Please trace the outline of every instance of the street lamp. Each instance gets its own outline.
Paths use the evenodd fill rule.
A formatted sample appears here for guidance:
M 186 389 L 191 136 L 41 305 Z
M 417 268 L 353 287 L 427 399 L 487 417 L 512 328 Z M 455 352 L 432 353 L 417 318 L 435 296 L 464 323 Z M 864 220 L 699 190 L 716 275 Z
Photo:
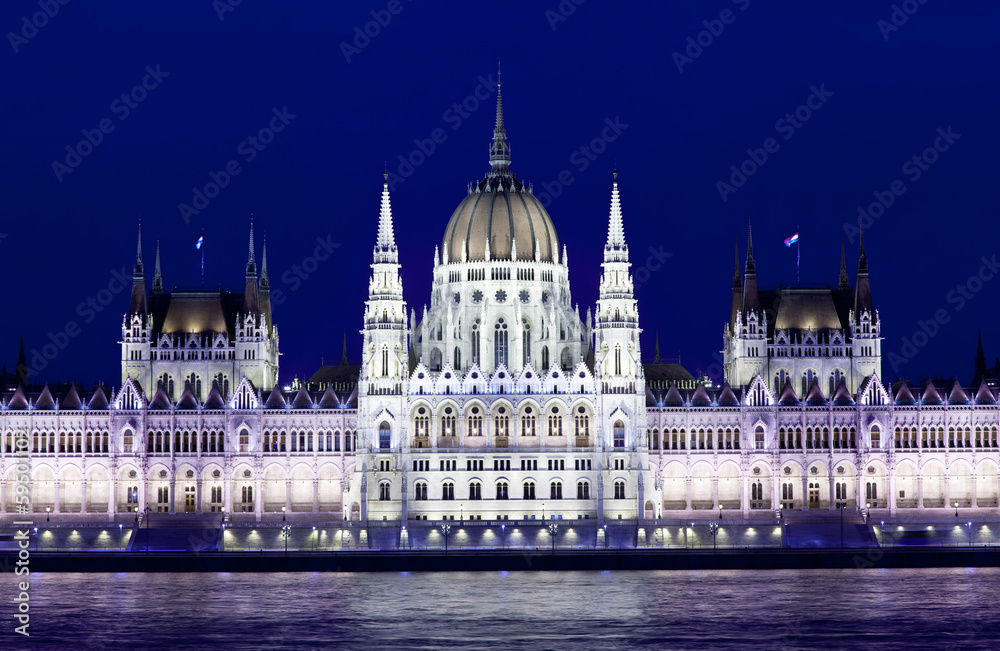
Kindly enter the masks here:
M 464 506 L 461 502 L 460 505 L 460 522 L 464 522 Z
M 722 518 L 723 512 L 723 507 L 721 503 L 720 502 L 719 509 L 719 519 L 721 522 Z
M 541 506 L 542 512 L 542 520 L 546 519 L 545 518 L 545 506 L 543 502 Z
M 556 537 L 558 530 L 558 524 L 554 522 L 549 524 L 548 528 L 550 535 L 552 548 L 552 552 L 554 555 L 554 549 Z
M 505 532 L 505 524 L 501 524 L 501 544 L 502 548 L 505 548 L 505 540 L 504 536 Z
M 283 523 L 286 519 L 286 514 L 285 516 L 286 508 L 285 506 L 282 506 L 282 517 Z
M 605 548 L 606 550 L 608 546 L 607 529 L 607 524 L 603 524 L 604 536 L 605 544 Z
M 224 521 L 221 526 L 222 528 L 222 541 L 221 539 L 222 551 L 224 554 L 225 550 L 225 531 L 226 525 Z
M 290 535 L 291 526 L 286 524 L 287 525 L 283 525 L 281 530 L 284 538 L 285 546 L 285 556 L 287 557 L 288 538 Z
M 34 531 L 36 540 L 36 553 L 38 550 L 39 543 L 38 528 L 34 527 Z
M 49 522 L 50 520 L 50 507 L 47 506 L 46 509 L 46 521 Z
M 123 527 L 122 523 L 118 523 L 119 529 L 119 541 L 120 553 L 122 550 L 122 531 Z
M 441 527 L 442 532 L 445 537 L 445 549 L 446 555 L 448 550 L 448 536 L 451 528 L 449 524 L 443 524 Z
M 318 537 L 317 531 L 317 527 L 313 526 L 312 528 L 314 533 L 313 546 L 313 550 L 315 553 L 316 547 L 316 540 Z
M 957 518 L 959 514 L 958 511 L 959 502 L 958 504 L 957 500 L 954 504 L 955 508 L 955 517 Z
M 149 553 L 149 535 L 150 537 L 149 529 L 150 521 L 151 507 L 147 505 L 144 510 L 145 512 L 145 518 L 147 535 L 146 536 L 146 557 Z
M 971 534 L 971 521 L 967 523 L 968 534 L 969 540 L 969 545 L 970 549 L 972 547 Z
M 721 524 L 715 523 L 710 523 L 710 531 L 713 536 L 713 553 L 717 552 L 717 535 Z

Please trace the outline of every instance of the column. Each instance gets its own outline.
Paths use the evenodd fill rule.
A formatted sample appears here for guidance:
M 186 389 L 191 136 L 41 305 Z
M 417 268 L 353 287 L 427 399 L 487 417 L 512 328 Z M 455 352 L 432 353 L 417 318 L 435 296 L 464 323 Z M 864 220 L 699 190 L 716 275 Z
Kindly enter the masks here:
M 829 499 L 830 503 L 829 510 L 833 511 L 836 507 L 835 492 L 835 482 L 834 475 L 831 473 L 829 476 Z
M 748 517 L 749 505 L 749 483 L 750 479 L 748 475 L 744 474 L 743 477 L 741 497 L 741 505 L 740 507 L 743 513 L 744 518 Z
M 196 507 L 195 514 L 202 514 L 202 478 L 199 476 L 196 481 Z
M 688 511 L 692 510 L 692 480 L 691 476 L 687 476 L 685 480 L 685 507 Z
M 896 502 L 897 496 L 896 483 L 895 470 L 891 470 L 888 481 L 889 486 L 888 493 L 887 507 L 890 511 L 890 515 L 894 515 L 896 511 Z
M 168 513 L 173 514 L 175 513 L 176 496 L 175 485 L 176 478 L 172 473 L 169 482 L 169 502 Z
M 0 513 L 6 513 L 6 488 L 7 490 L 6 480 L 0 479 Z
M 285 508 L 286 512 L 290 514 L 292 512 L 291 503 L 291 479 L 286 478 L 285 483 Z
M 231 514 L 233 511 L 233 482 L 232 478 L 227 476 L 223 480 L 223 492 L 224 490 L 223 500 L 224 508 L 226 512 Z
M 719 510 L 719 477 L 716 475 L 713 479 L 713 510 Z
M 859 470 L 859 474 L 857 476 L 857 489 L 856 496 L 857 508 L 860 510 L 864 508 L 866 503 L 864 500 L 865 499 L 864 486 L 864 479 Z
M 109 516 L 109 520 L 113 519 L 116 510 L 117 488 L 117 477 L 112 477 L 109 482 L 109 492 L 107 512 Z
M 946 472 L 943 478 L 944 484 L 944 507 L 947 508 L 951 507 L 952 503 L 950 493 L 950 474 Z
M 81 482 L 81 507 L 80 514 L 87 514 L 87 482 L 84 478 Z
M 437 449 L 438 428 L 439 426 L 437 413 L 432 413 L 430 419 L 430 431 L 427 433 L 430 440 L 432 449 Z M 406 442 L 407 447 L 409 447 L 408 442 Z
M 772 475 L 772 500 L 771 505 L 772 509 L 779 509 L 781 506 L 781 500 L 780 487 L 781 481 L 780 476 L 775 470 Z
M 314 477 L 313 482 L 313 496 L 312 513 L 319 513 L 319 479 Z
M 922 474 L 918 474 L 917 479 L 917 509 L 924 509 L 923 496 L 923 478 Z
M 138 507 L 138 512 L 144 512 L 146 507 L 148 503 L 148 477 L 142 477 L 142 489 L 139 496 L 140 501 Z
M 54 479 L 54 503 L 53 512 L 57 514 L 60 513 L 60 487 L 61 483 L 59 479 Z
M 809 509 L 808 477 L 807 473 L 802 475 L 802 510 L 804 511 Z
M 262 480 L 259 476 L 255 476 L 254 493 L 254 511 L 257 521 L 260 521 L 262 513 Z
M 977 508 L 978 506 L 977 498 L 976 494 L 977 490 L 977 475 L 974 469 L 971 476 L 971 508 Z

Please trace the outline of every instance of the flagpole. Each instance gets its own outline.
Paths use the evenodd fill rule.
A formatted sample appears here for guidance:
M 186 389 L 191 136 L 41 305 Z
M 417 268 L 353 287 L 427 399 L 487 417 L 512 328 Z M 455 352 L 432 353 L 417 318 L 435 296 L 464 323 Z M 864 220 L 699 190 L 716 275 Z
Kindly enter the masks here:
M 800 248 L 801 246 L 799 234 L 799 228 L 797 225 L 797 229 L 796 233 L 797 237 L 796 241 L 797 249 L 797 257 L 796 261 L 797 275 L 797 285 L 800 286 L 801 285 L 800 276 Z
M 203 227 L 201 237 L 202 237 L 200 249 L 201 249 L 201 282 L 203 291 L 205 286 L 204 277 L 204 246 L 203 241 L 204 229 Z

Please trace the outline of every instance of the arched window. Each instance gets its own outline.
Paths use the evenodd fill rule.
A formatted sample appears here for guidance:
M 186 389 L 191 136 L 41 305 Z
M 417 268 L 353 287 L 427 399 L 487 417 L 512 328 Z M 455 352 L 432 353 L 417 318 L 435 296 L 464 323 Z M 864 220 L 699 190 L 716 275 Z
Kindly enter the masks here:
M 391 446 L 391 426 L 386 422 L 382 422 L 379 426 L 379 449 L 389 449 Z
M 541 353 L 541 370 L 546 371 L 549 369 L 549 351 L 547 346 L 543 346 Z
M 755 429 L 755 449 L 762 450 L 765 448 L 765 431 L 762 425 L 758 425 Z
M 527 500 L 535 500 L 535 485 L 533 481 L 526 481 L 523 485 L 523 495 L 522 499 Z
M 560 363 L 564 371 L 572 371 L 572 355 L 569 348 L 567 347 L 562 350 L 560 358 Z
M 505 481 L 501 481 L 496 483 L 496 500 L 505 500 L 509 499 L 508 490 L 508 483 Z
M 829 380 L 829 395 L 832 397 L 834 393 L 841 383 L 845 378 L 844 372 L 840 369 L 835 369 L 831 374 Z
M 614 495 L 614 499 L 626 499 L 625 492 L 625 482 L 622 480 L 616 480 L 613 485 Z
M 158 380 L 158 388 L 162 388 L 170 399 L 174 400 L 174 381 L 168 373 L 163 373 Z
M 456 434 L 456 418 L 451 407 L 445 407 L 445 414 L 441 418 L 441 435 L 445 437 L 454 437 Z
M 880 448 L 880 430 L 877 425 L 873 425 L 870 432 L 871 448 Z
M 461 371 L 461 350 L 457 345 L 454 349 L 453 358 L 453 366 L 456 371 Z
M 390 484 L 388 481 L 384 481 L 379 484 L 380 493 L 379 496 L 380 501 L 387 501 L 391 500 L 391 493 Z
M 523 414 L 521 418 L 521 436 L 525 436 L 532 437 L 536 436 L 536 429 L 535 424 L 536 420 L 534 415 Z M 527 409 L 531 409 L 529 406 Z
M 553 481 L 550 485 L 550 499 L 562 499 L 562 485 L 560 481 Z
M 802 390 L 800 396 L 805 397 L 808 393 L 809 389 L 811 388 L 812 384 L 817 378 L 816 373 L 812 370 L 807 370 L 802 377 Z
M 382 364 L 381 375 L 384 377 L 388 377 L 389 373 L 389 350 L 387 345 L 383 345 L 382 350 Z
M 531 361 L 531 338 L 530 325 L 526 317 L 522 317 L 522 346 L 523 364 L 526 365 Z
M 480 319 L 476 319 L 472 327 L 472 364 L 479 364 L 481 357 L 481 340 Z
M 586 481 L 579 481 L 577 487 L 577 499 L 589 499 L 589 483 Z
M 442 486 L 442 500 L 454 500 L 454 483 L 449 481 L 445 481 Z
M 430 431 L 430 418 L 425 407 L 418 407 L 418 414 L 414 420 L 414 433 L 417 438 L 428 438 Z
M 427 484 L 424 482 L 417 482 L 415 486 L 415 500 L 422 501 L 427 501 Z
M 774 392 L 776 395 L 781 393 L 782 390 L 789 379 L 788 371 L 782 369 L 778 371 L 775 375 L 774 382 Z
M 430 370 L 435 371 L 440 371 L 442 366 L 442 354 L 439 348 L 434 348 L 431 352 L 430 366 Z
M 482 500 L 481 489 L 481 483 L 477 481 L 472 481 L 469 486 L 469 500 Z
M 495 325 L 494 345 L 495 359 L 494 363 L 495 367 L 503 366 L 508 367 L 508 328 L 504 319 L 500 318 Z
M 562 418 L 558 413 L 557 408 L 553 407 L 552 413 L 548 418 L 548 436 L 562 436 Z
M 614 351 L 614 365 L 615 369 L 614 371 L 615 375 L 621 375 L 621 348 L 620 344 L 616 344 Z
M 619 420 L 614 423 L 613 432 L 613 447 L 618 448 L 625 448 L 625 427 L 622 421 Z

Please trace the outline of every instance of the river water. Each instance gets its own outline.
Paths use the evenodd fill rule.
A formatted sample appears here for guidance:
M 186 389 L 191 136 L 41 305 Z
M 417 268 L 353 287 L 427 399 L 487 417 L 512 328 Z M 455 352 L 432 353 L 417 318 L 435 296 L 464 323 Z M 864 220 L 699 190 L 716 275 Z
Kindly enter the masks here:
M 5 616 L 0 648 L 107 649 L 497 649 L 608 650 L 647 649 L 1000 649 L 1000 569 L 873 569 L 784 571 L 530 572 L 346 574 L 323 573 L 85 574 L 34 574 L 31 579 L 31 642 L 13 634 L 13 617 Z M 13 616 L 10 599 L 2 602 Z M 12 591 L 12 575 L 3 582 Z

